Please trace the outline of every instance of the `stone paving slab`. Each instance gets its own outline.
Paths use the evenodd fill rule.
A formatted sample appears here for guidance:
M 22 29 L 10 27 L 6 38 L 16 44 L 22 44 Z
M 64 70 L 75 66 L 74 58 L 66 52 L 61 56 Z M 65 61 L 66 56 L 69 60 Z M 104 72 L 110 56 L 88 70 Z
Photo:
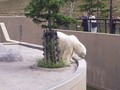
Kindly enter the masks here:
M 73 73 L 74 73 L 76 69 L 76 65 L 74 64 L 71 65 L 71 66 L 64 69 L 59 69 L 55 70 L 45 69 L 39 68 L 41 69 L 32 69 L 31 66 L 33 66 L 38 58 L 42 58 L 43 56 L 43 51 L 36 49 L 30 48 L 25 46 L 15 45 L 5 45 L 6 48 L 10 48 L 14 49 L 19 50 L 24 59 L 23 61 L 13 62 L 0 62 L 0 90 L 47 90 L 52 87 L 56 85 L 57 85 L 65 80 L 66 80 L 71 77 Z

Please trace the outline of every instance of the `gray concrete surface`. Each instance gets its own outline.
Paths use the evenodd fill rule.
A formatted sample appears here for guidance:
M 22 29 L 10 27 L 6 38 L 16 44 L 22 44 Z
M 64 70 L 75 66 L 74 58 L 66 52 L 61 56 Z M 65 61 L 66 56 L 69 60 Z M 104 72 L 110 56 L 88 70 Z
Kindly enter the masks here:
M 0 62 L 0 90 L 47 90 L 52 87 L 59 84 L 60 83 L 69 78 L 70 78 L 75 71 L 76 70 L 76 66 L 73 64 L 69 67 L 62 69 L 41 69 L 43 68 L 36 69 L 32 69 L 31 66 L 33 66 L 38 58 L 42 58 L 43 57 L 42 53 L 44 53 L 40 50 L 31 48 L 23 46 L 15 45 L 5 45 L 5 47 L 14 49 L 19 50 L 19 51 L 23 57 L 24 60 L 23 61 L 13 62 Z
M 7 62 L 20 61 L 24 59 L 22 57 L 18 50 L 12 49 L 8 49 L 5 47 L 4 46 L 4 45 L 0 43 L 0 62 Z

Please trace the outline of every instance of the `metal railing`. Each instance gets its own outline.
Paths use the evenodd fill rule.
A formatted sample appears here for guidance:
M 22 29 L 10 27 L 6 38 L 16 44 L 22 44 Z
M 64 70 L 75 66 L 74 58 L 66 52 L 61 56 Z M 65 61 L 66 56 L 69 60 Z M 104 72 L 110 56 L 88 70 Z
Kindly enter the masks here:
M 89 23 L 90 22 L 92 21 L 90 20 L 96 20 L 98 24 L 97 27 L 97 32 L 102 33 L 110 33 L 110 19 L 87 19 Z M 84 19 L 77 19 L 77 23 L 76 24 L 72 24 L 68 26 L 70 27 L 66 27 L 62 26 L 58 28 L 60 29 L 69 30 L 84 31 L 82 25 L 82 20 Z M 116 26 L 115 34 L 120 34 L 120 19 L 114 19 Z
M 98 24 L 97 28 L 97 32 L 102 33 L 110 33 L 110 19 L 87 19 L 90 23 L 91 21 L 92 20 L 96 20 Z M 120 34 L 120 19 L 114 19 L 116 26 L 116 28 L 115 32 L 116 34 Z M 81 27 L 82 21 L 82 19 L 77 19 L 76 28 L 75 30 L 80 31 L 84 30 L 83 29 L 82 25 Z

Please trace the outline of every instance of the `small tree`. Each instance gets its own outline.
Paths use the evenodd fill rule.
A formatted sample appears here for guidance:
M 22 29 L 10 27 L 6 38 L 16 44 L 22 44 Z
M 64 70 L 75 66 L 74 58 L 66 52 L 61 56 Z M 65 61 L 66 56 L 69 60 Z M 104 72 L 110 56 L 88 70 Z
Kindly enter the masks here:
M 60 13 L 60 8 L 69 0 L 31 0 L 31 1 L 27 7 L 25 9 L 25 15 L 28 17 L 32 18 L 35 23 L 40 24 L 42 22 L 46 21 L 49 23 L 46 25 L 42 25 L 43 28 L 47 28 L 46 29 L 44 32 L 43 37 L 44 45 L 43 43 L 44 49 L 44 60 L 45 60 L 47 64 L 49 61 L 55 63 L 55 64 L 58 63 L 59 59 L 59 54 L 60 50 L 59 52 L 58 41 L 57 32 L 51 29 L 56 28 L 58 28 L 56 27 L 62 25 L 69 26 L 70 23 L 74 23 L 77 21 L 71 17 L 67 16 L 64 15 Z
M 81 6 L 80 4 L 80 9 L 81 11 L 85 11 L 89 14 L 88 15 L 94 12 L 99 12 L 99 16 L 97 17 L 103 17 L 101 18 L 108 17 L 109 13 L 110 10 L 107 8 L 105 2 L 110 0 L 82 0 L 83 4 Z

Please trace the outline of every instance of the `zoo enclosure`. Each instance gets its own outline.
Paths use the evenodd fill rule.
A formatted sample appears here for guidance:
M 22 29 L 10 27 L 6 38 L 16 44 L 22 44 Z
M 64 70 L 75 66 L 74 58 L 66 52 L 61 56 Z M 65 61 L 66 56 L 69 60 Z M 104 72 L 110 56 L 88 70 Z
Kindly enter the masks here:
M 77 36 L 80 41 L 86 46 L 87 50 L 87 54 L 85 59 L 87 63 L 87 69 L 88 67 L 87 76 L 87 80 L 88 84 L 98 88 L 102 88 L 99 90 L 120 90 L 120 84 L 119 86 L 120 80 L 120 58 L 119 60 L 120 52 L 120 35 L 107 34 L 103 33 L 94 33 L 77 31 L 71 30 L 59 30 L 67 34 L 71 34 Z M 42 45 L 42 39 L 41 39 L 43 36 L 43 29 L 39 26 L 33 23 L 32 20 L 29 19 L 25 17 L 0 17 L 0 21 L 5 23 L 7 29 L 11 39 L 18 40 L 20 40 L 20 33 L 21 27 L 22 29 L 22 37 L 21 41 L 35 44 Z M 0 41 L 4 41 L 4 38 L 1 38 L 3 36 L 0 36 L 0 37 Z M 22 24 L 22 27 L 21 26 Z
M 90 20 L 96 20 L 98 24 L 98 32 L 101 33 L 110 33 L 110 19 L 87 19 L 89 23 L 90 22 L 92 21 Z M 115 21 L 116 25 L 116 34 L 118 34 L 119 33 L 120 35 L 120 19 L 112 19 Z M 82 19 L 78 19 L 76 26 L 76 30 L 82 30 L 81 23 L 82 23 Z

